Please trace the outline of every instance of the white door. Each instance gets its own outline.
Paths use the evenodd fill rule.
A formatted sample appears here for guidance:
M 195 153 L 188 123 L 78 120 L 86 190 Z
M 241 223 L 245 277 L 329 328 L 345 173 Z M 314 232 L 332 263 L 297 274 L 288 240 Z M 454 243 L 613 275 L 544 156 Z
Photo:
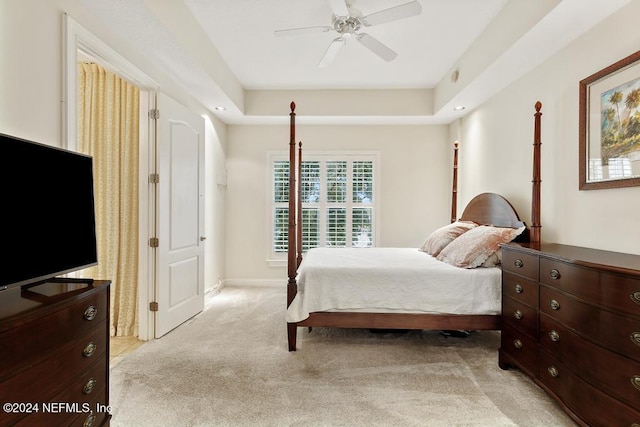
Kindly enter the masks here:
M 158 175 L 156 216 L 158 245 L 156 251 L 156 295 L 157 309 L 155 321 L 155 338 L 160 337 L 201 311 L 204 306 L 204 162 L 204 119 L 165 95 L 158 93 L 159 118 L 157 122 L 157 171 Z

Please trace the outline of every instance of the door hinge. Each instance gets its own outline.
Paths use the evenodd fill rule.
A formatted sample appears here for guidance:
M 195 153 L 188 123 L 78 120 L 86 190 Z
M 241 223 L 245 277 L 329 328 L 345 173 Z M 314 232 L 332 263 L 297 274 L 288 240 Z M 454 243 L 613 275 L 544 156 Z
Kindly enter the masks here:
M 155 248 L 159 247 L 159 239 L 155 237 L 149 239 L 149 246 L 153 248 Z
M 156 302 L 150 302 L 149 306 L 149 310 L 153 312 L 157 312 L 159 308 L 158 307 L 158 303 Z
M 149 111 L 149 118 L 154 120 L 158 120 L 159 118 L 159 109 L 152 109 L 150 110 Z
M 155 173 L 153 173 L 149 175 L 149 179 L 150 183 L 154 184 L 158 184 L 159 182 L 159 174 Z

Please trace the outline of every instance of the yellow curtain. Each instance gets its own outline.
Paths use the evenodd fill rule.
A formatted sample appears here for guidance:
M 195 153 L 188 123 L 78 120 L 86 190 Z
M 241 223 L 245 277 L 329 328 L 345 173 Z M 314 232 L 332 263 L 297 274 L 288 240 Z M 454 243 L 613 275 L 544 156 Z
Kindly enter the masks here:
M 80 63 L 78 67 L 78 151 L 94 157 L 94 180 L 96 212 L 96 226 L 98 245 L 98 265 L 83 271 L 83 276 L 111 280 L 111 336 L 138 336 L 138 182 L 139 146 L 139 89 L 100 66 L 92 63 Z

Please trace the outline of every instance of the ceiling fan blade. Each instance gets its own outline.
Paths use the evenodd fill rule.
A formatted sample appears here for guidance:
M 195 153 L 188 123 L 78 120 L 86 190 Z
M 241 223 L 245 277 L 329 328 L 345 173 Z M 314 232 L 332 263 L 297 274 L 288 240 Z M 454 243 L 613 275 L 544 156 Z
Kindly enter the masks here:
M 275 30 L 274 33 L 275 36 L 290 36 L 306 34 L 313 33 L 327 32 L 333 30 L 333 27 L 327 26 L 315 26 L 311 27 L 304 27 L 285 29 L 279 30 Z
M 319 68 L 323 68 L 327 67 L 331 63 L 332 63 L 335 58 L 340 50 L 345 44 L 345 38 L 339 37 L 332 41 L 322 58 L 318 65 Z
M 377 25 L 393 21 L 418 15 L 422 13 L 422 7 L 418 1 L 415 0 L 410 2 L 390 8 L 368 15 L 362 18 L 362 21 L 365 26 L 370 26 Z
M 349 12 L 348 7 L 345 0 L 328 0 L 330 6 L 335 16 L 350 16 Z
M 388 62 L 393 60 L 397 55 L 397 53 L 373 37 L 365 33 L 361 33 L 357 35 L 357 40 L 363 45 L 384 60 Z

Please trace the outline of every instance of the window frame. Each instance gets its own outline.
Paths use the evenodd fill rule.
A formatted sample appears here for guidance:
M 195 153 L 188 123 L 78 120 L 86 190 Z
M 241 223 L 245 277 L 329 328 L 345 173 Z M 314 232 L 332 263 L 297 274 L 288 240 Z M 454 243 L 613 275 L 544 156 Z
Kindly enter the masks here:
M 378 246 L 380 238 L 380 229 L 379 225 L 380 213 L 380 153 L 376 151 L 310 151 L 302 152 L 302 162 L 312 162 L 317 161 L 321 162 L 320 171 L 321 194 L 320 201 L 315 203 L 304 203 L 303 208 L 317 208 L 320 213 L 319 229 L 320 241 L 320 246 L 325 246 L 327 213 L 328 209 L 332 207 L 344 207 L 347 211 L 347 222 L 350 226 L 347 235 L 347 247 L 357 247 L 351 245 L 351 235 L 353 231 L 352 214 L 354 208 L 365 207 L 372 209 L 372 226 L 371 247 Z M 267 177 L 266 181 L 267 189 L 266 193 L 267 197 L 266 229 L 267 233 L 267 262 L 272 266 L 279 266 L 286 265 L 287 251 L 277 253 L 274 248 L 274 228 L 275 210 L 279 207 L 288 207 L 288 202 L 275 202 L 275 190 L 273 170 L 274 163 L 278 161 L 289 161 L 289 154 L 285 151 L 273 151 L 267 153 Z M 345 202 L 337 203 L 329 203 L 326 199 L 326 183 L 327 176 L 326 161 L 347 161 L 349 173 L 347 177 L 347 196 Z M 371 161 L 373 165 L 372 183 L 373 187 L 373 202 L 362 205 L 353 201 L 353 163 L 359 161 Z

